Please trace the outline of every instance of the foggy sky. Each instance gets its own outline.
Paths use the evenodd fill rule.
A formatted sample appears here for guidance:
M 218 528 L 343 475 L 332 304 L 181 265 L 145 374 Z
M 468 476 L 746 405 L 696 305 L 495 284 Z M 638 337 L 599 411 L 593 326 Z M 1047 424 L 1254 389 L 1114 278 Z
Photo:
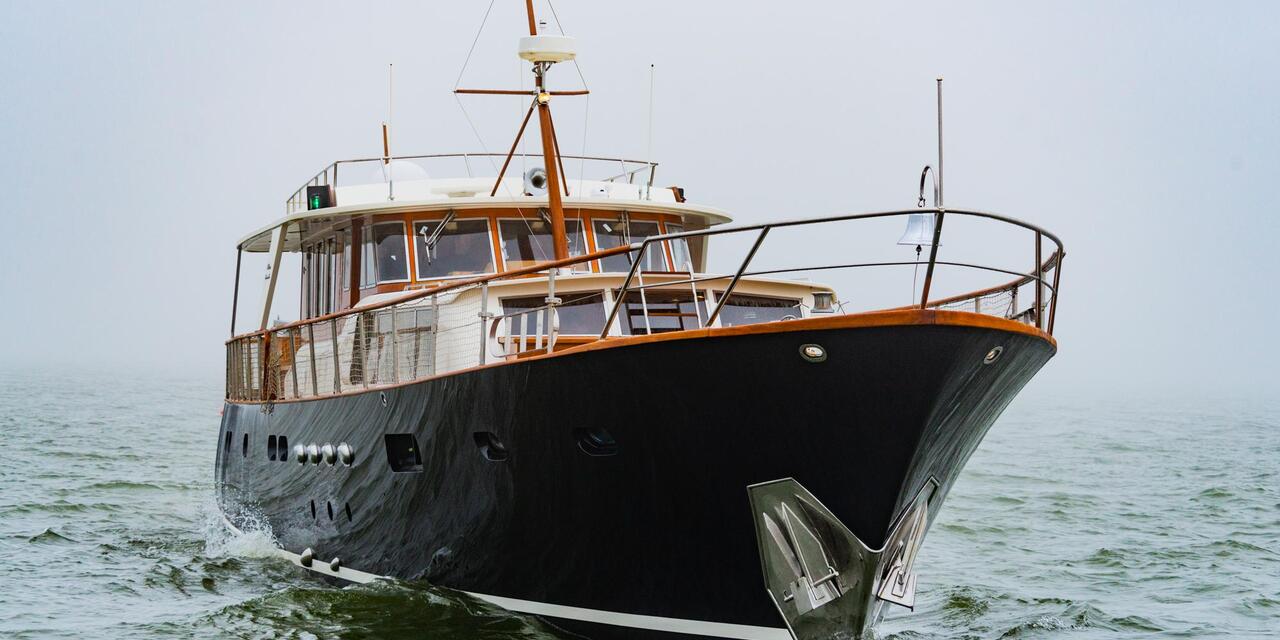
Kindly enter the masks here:
M 654 142 L 660 184 L 683 184 L 692 200 L 728 210 L 740 222 L 912 207 L 920 166 L 935 161 L 934 76 L 946 76 L 946 204 L 1008 213 L 1054 230 L 1068 245 L 1056 331 L 1061 351 L 1032 384 L 1036 388 L 1277 392 L 1277 338 L 1276 175 L 1280 169 L 1279 6 L 1274 3 L 790 3 L 596 2 L 561 0 L 555 6 L 566 32 L 578 38 L 581 69 L 592 93 L 590 102 L 557 101 L 557 127 L 566 154 L 583 151 L 584 105 L 589 104 L 587 153 L 643 157 L 646 152 L 648 66 L 657 66 Z M 488 3 L 70 3 L 5 1 L 0 6 L 0 213 L 6 241 L 0 252 L 0 367 L 157 369 L 222 375 L 237 239 L 282 215 L 285 196 L 331 160 L 380 154 L 379 125 L 387 116 L 386 63 L 396 63 L 394 147 L 397 153 L 476 151 L 480 146 L 450 93 Z M 463 86 L 513 86 L 526 74 L 513 52 L 523 27 L 522 2 L 497 0 Z M 508 145 L 523 106 L 499 98 L 466 102 L 489 151 Z M 556 68 L 556 82 L 580 84 L 572 70 Z

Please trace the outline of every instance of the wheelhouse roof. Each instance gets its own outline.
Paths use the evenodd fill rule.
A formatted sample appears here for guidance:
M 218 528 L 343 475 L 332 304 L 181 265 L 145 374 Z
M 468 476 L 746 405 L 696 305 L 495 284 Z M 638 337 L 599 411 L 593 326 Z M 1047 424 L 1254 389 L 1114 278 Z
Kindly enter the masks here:
M 500 209 L 535 209 L 548 206 L 548 198 L 533 196 L 510 197 L 473 197 L 374 203 L 364 203 L 301 211 L 277 220 L 243 237 L 236 246 L 241 250 L 251 252 L 265 252 L 270 250 L 271 232 L 282 224 L 289 223 L 283 250 L 287 252 L 300 251 L 305 225 L 295 223 L 333 224 L 349 218 L 370 215 L 415 212 L 443 212 L 451 210 Z M 644 213 L 662 213 L 678 215 L 685 220 L 710 226 L 731 222 L 731 218 L 722 211 L 711 207 L 687 203 L 659 202 L 646 200 L 605 198 L 563 198 L 565 212 L 576 209 Z

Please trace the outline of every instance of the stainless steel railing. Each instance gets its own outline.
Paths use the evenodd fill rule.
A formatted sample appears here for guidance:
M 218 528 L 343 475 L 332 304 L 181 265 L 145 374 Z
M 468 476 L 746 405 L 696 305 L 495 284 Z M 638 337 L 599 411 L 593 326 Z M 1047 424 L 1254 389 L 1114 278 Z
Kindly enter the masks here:
M 560 342 L 560 299 L 557 295 L 557 277 L 561 271 L 616 255 L 627 255 L 632 265 L 617 288 L 607 287 L 601 294 L 607 315 L 598 335 L 576 336 L 573 342 L 608 340 L 622 333 L 620 310 L 644 318 L 644 332 L 651 332 L 649 290 L 692 291 L 692 301 L 697 328 L 715 327 L 744 279 L 771 275 L 894 267 L 944 267 L 1013 276 L 997 285 L 949 297 L 929 299 L 926 287 L 911 308 L 955 310 L 992 315 L 1035 326 L 1049 334 L 1053 333 L 1064 247 L 1057 236 L 1034 225 L 986 211 L 946 210 L 946 215 L 987 220 L 1031 231 L 1034 263 L 1028 272 L 963 261 L 933 260 L 821 263 L 771 269 L 751 268 L 773 230 L 898 217 L 921 213 L 919 209 L 843 215 L 674 233 L 599 252 L 472 279 L 447 282 L 368 306 L 234 337 L 227 344 L 227 398 L 237 401 L 272 401 L 332 395 L 403 383 L 486 364 L 489 358 L 507 359 L 554 351 Z M 732 273 L 698 274 L 686 265 L 685 272 L 646 273 L 640 269 L 646 251 L 661 251 L 668 240 L 735 235 L 745 236 L 751 245 Z M 546 275 L 545 305 L 498 314 L 492 308 L 490 284 L 535 275 Z M 699 307 L 699 292 L 705 293 L 706 314 Z M 1045 258 L 1046 238 L 1053 246 Z M 849 313 L 842 307 L 830 312 Z
M 286 215 L 307 209 L 306 192 L 307 187 L 330 185 L 339 186 L 339 167 L 345 166 L 386 162 L 393 160 L 420 161 L 461 161 L 467 177 L 477 177 L 472 164 L 473 159 L 507 158 L 507 154 L 501 153 L 482 152 L 478 153 L 451 153 L 348 159 L 335 161 L 311 177 L 286 199 Z M 593 167 L 592 179 L 607 182 L 625 181 L 629 184 L 635 184 L 636 179 L 643 174 L 645 194 L 652 189 L 658 163 L 650 161 L 597 156 L 571 155 L 560 155 L 561 160 L 591 163 Z M 542 154 L 516 153 L 512 157 L 542 160 Z M 615 169 L 609 169 L 600 177 L 593 177 L 599 174 L 598 167 L 607 167 L 617 165 Z

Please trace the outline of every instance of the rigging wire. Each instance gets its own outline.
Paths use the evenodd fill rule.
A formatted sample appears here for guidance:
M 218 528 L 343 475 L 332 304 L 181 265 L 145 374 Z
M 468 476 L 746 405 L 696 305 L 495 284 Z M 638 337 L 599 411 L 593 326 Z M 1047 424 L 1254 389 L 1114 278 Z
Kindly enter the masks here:
M 454 90 L 458 89 L 466 69 L 473 54 L 491 11 L 496 0 L 491 0 L 476 34 L 456 80 Z

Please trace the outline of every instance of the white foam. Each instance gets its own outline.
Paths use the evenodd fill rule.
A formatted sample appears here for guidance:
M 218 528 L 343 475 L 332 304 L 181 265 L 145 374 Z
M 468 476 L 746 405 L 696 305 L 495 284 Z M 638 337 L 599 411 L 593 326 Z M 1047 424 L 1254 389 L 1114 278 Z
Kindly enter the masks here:
M 241 515 L 242 520 L 240 528 L 232 526 L 214 500 L 210 498 L 202 507 L 204 524 L 205 556 L 213 557 L 265 558 L 279 555 L 280 546 L 267 520 L 259 512 L 246 510 Z

